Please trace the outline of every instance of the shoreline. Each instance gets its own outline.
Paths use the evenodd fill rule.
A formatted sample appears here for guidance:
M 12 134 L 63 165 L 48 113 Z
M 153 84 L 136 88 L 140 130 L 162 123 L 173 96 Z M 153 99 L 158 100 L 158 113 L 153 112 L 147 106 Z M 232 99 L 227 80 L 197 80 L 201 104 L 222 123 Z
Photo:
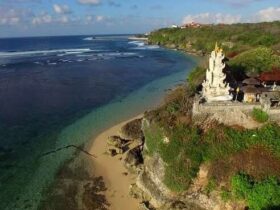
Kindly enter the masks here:
M 103 188 L 95 187 L 100 185 L 103 186 L 101 177 L 101 183 L 95 183 L 95 180 L 100 178 L 107 170 L 101 167 L 94 169 L 99 164 L 94 164 L 96 160 L 106 152 L 105 145 L 102 150 L 92 151 L 91 148 L 95 149 L 96 139 L 117 125 L 124 124 L 148 110 L 155 108 L 164 102 L 164 97 L 169 89 L 173 88 L 180 83 L 193 66 L 198 62 L 190 55 L 187 67 L 181 66 L 182 70 L 170 75 L 165 76 L 156 80 L 152 81 L 141 88 L 135 91 L 120 101 L 115 101 L 98 109 L 93 111 L 63 130 L 61 142 L 62 146 L 74 139 L 78 140 L 74 143 L 80 145 L 84 144 L 85 150 L 91 154 L 98 156 L 97 159 L 88 156 L 83 153 L 75 153 L 70 163 L 64 161 L 61 172 L 55 175 L 53 182 L 42 195 L 44 199 L 39 202 L 48 207 L 55 196 L 65 201 L 65 205 L 75 205 L 82 206 L 86 203 L 89 207 L 99 205 L 106 208 L 107 202 L 102 198 L 106 196 L 109 197 L 108 202 L 112 203 L 112 208 L 108 206 L 108 209 L 121 209 L 119 210 L 127 209 L 127 201 L 122 202 L 114 200 L 115 193 Z M 112 165 L 118 164 L 118 169 L 124 169 L 120 160 L 120 155 L 113 158 L 108 155 L 107 158 L 114 160 Z M 121 199 L 128 199 L 136 210 L 139 206 L 139 201 L 131 201 L 131 197 L 120 195 Z M 125 179 L 123 186 L 124 187 L 121 191 L 128 195 L 130 182 Z M 119 183 L 118 179 L 127 176 L 122 174 L 128 170 L 119 171 L 118 177 L 116 182 Z M 68 186 L 69 179 L 73 181 L 73 187 L 78 190 L 74 192 Z M 105 177 L 106 181 L 105 188 L 112 188 L 107 184 L 110 184 L 109 179 Z M 69 193 L 75 193 L 75 197 L 69 201 Z M 106 141 L 109 135 L 103 137 L 103 146 L 107 143 Z M 83 186 L 85 181 L 91 184 L 89 186 Z M 66 179 L 59 174 L 63 174 L 69 178 Z M 117 130 L 110 135 L 117 135 Z M 117 205 L 121 206 L 124 208 L 113 207 Z M 59 209 L 70 209 L 68 207 Z M 114 177 L 116 173 L 111 174 Z M 77 174 L 86 174 L 81 176 Z M 97 199 L 102 197 L 101 201 Z M 131 206 L 130 210 L 134 210 Z
M 92 139 L 92 144 L 89 148 L 89 152 L 96 155 L 98 157 L 91 160 L 93 170 L 92 173 L 96 176 L 102 176 L 107 189 L 105 195 L 107 200 L 110 205 L 109 210 L 121 210 L 125 209 L 129 206 L 129 210 L 137 210 L 139 207 L 139 200 L 132 198 L 129 194 L 129 186 L 134 183 L 136 178 L 136 174 L 133 174 L 128 171 L 123 164 L 126 153 L 112 157 L 106 153 L 107 149 L 107 140 L 109 136 L 118 135 L 120 134 L 120 129 L 127 123 L 135 119 L 143 118 L 143 114 L 141 114 L 136 116 L 119 123 L 110 128 L 105 130 L 96 137 Z
M 97 135 L 92 137 L 87 146 L 89 153 L 93 154 L 97 156 L 97 158 L 93 158 L 90 162 L 90 167 L 91 173 L 96 177 L 102 176 L 104 182 L 107 189 L 104 194 L 107 200 L 110 205 L 107 209 L 114 210 L 125 210 L 129 205 L 129 210 L 138 210 L 140 206 L 141 201 L 131 197 L 129 194 L 129 185 L 136 183 L 137 174 L 134 174 L 128 171 L 128 169 L 124 167 L 123 161 L 127 153 L 127 152 L 121 155 L 117 155 L 113 157 L 107 154 L 107 141 L 108 137 L 121 134 L 120 131 L 123 126 L 127 123 L 133 120 L 137 119 L 142 118 L 144 114 L 135 114 L 135 116 L 129 118 L 117 123 L 110 127 L 102 131 Z M 190 54 L 187 52 L 180 50 L 180 52 L 194 59 L 197 64 L 203 59 L 203 56 L 196 55 Z M 164 98 L 167 93 L 166 89 L 164 96 L 158 101 L 157 106 L 159 106 L 164 103 Z M 172 50 L 171 48 L 165 48 L 168 50 Z M 172 86 L 172 88 L 176 88 L 176 86 Z

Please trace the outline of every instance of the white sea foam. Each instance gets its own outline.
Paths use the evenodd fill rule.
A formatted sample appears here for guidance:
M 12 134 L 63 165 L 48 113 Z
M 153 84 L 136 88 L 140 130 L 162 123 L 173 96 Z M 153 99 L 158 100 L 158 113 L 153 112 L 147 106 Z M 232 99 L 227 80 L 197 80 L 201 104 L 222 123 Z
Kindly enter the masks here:
M 140 46 L 133 49 L 140 50 L 152 50 L 161 48 L 157 45 L 147 45 L 143 46 Z
M 61 53 L 57 55 L 59 56 L 63 56 L 65 54 L 77 54 L 89 52 L 90 52 L 94 51 L 88 48 L 82 48 L 78 49 L 65 49 L 49 50 L 31 51 L 12 52 L 0 52 L 0 57 L 15 57 L 30 56 L 41 55 L 45 55 L 59 53 Z
M 107 53 L 100 53 L 96 54 L 97 58 L 100 59 L 106 60 L 110 59 L 119 58 L 137 57 L 141 56 L 137 53 L 131 52 L 109 52 Z
M 94 37 L 87 37 L 82 40 L 86 41 L 90 41 L 94 40 Z
M 157 45 L 148 45 L 144 42 L 140 41 L 131 41 L 127 43 L 138 46 L 132 49 L 139 50 L 150 50 L 157 49 L 160 47 Z
M 41 65 L 42 65 L 42 63 L 38 61 L 37 61 L 35 62 L 34 63 L 34 64 Z
M 130 44 L 138 46 L 138 47 L 145 46 L 145 43 L 141 41 L 129 41 L 131 42 L 127 42 Z
M 137 54 L 138 53 L 128 52 L 111 52 L 109 53 L 103 53 L 103 55 L 108 56 L 119 57 L 123 57 L 123 56 L 127 57 L 132 56 L 136 56 Z
M 92 57 L 94 55 L 90 54 L 80 54 L 76 55 L 76 57 Z

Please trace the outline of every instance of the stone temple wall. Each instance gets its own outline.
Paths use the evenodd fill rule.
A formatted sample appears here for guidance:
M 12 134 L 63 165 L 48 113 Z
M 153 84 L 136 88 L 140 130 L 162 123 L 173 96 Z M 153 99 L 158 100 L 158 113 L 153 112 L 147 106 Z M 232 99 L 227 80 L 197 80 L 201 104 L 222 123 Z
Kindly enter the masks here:
M 197 100 L 193 106 L 193 119 L 198 122 L 203 124 L 206 120 L 214 120 L 227 125 L 232 126 L 238 125 L 250 129 L 256 128 L 260 126 L 260 124 L 253 120 L 250 115 L 251 110 L 255 108 L 261 108 L 261 104 L 244 104 L 237 102 L 228 102 L 220 103 L 222 102 L 214 103 L 209 103 L 199 104 Z
M 252 103 L 230 102 L 232 101 L 222 102 L 200 103 L 199 102 L 198 96 L 194 101 L 192 113 L 193 120 L 203 124 L 207 120 L 214 120 L 224 124 L 232 126 L 233 125 L 239 125 L 249 129 L 255 128 L 261 126 L 261 124 L 257 122 L 251 117 L 251 113 L 254 108 L 263 109 L 263 106 L 259 103 Z M 272 108 L 265 111 L 270 115 L 270 119 L 280 124 L 280 108 Z
M 250 111 L 254 109 L 255 108 L 262 108 L 260 104 L 257 103 L 253 104 L 246 104 L 238 102 L 225 102 L 209 103 L 199 104 L 198 101 L 195 101 L 193 107 L 193 114 L 209 113 L 224 112 L 230 111 L 231 112 L 246 111 Z

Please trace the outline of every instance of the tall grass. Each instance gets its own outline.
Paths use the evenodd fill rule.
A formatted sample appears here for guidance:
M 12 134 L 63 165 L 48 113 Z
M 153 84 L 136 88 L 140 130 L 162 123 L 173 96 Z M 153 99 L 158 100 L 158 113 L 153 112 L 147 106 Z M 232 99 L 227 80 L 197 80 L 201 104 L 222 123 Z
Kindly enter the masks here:
M 272 124 L 268 124 L 259 129 L 239 131 L 222 125 L 218 125 L 205 133 L 201 133 L 199 129 L 193 126 L 178 126 L 168 133 L 169 143 L 164 143 L 163 138 L 164 137 L 163 130 L 159 128 L 156 124 L 150 126 L 145 128 L 144 131 L 146 139 L 146 143 L 149 154 L 158 153 L 166 164 L 165 184 L 172 190 L 177 191 L 181 191 L 187 189 L 192 180 L 196 176 L 200 166 L 204 162 L 210 162 L 221 158 L 225 158 L 235 153 L 249 148 L 255 145 L 262 145 L 270 149 L 276 157 L 280 157 L 280 129 L 278 125 Z
M 262 123 L 266 122 L 269 118 L 269 115 L 264 111 L 260 109 L 256 108 L 254 108 L 252 112 L 252 117 L 258 122 Z

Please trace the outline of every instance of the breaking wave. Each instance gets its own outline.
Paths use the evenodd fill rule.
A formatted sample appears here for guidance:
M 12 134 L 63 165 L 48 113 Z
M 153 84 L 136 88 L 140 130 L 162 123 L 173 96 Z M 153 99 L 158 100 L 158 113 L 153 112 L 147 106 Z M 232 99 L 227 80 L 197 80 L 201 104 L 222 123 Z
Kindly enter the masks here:
M 70 54 L 77 54 L 89 52 L 90 52 L 94 51 L 88 48 L 81 48 L 79 49 L 65 49 L 49 50 L 31 51 L 12 52 L 0 52 L 0 58 L 3 57 L 21 57 L 25 56 L 46 55 L 59 53 Z M 59 54 L 62 55 L 64 54 Z
M 148 45 L 144 42 L 140 41 L 129 41 L 131 42 L 127 42 L 132 45 L 136 45 L 135 49 L 134 47 L 133 49 L 138 50 L 150 50 L 157 49 L 161 48 L 157 45 Z

